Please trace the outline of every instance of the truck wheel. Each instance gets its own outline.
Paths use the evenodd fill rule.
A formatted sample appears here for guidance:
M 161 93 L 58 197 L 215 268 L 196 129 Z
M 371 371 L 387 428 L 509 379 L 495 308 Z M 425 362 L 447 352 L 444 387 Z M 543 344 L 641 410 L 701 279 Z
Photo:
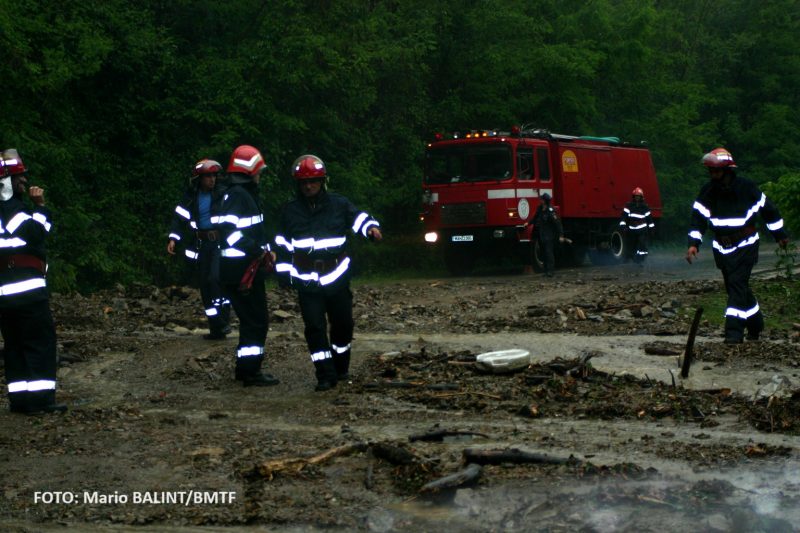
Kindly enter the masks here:
M 543 253 L 542 253 L 538 239 L 534 239 L 531 243 L 530 250 L 530 260 L 534 271 L 538 273 L 544 271 Z
M 467 275 L 473 270 L 475 259 L 475 255 L 471 249 L 466 249 L 446 248 L 444 254 L 444 259 L 445 265 L 449 273 L 454 276 L 462 276 Z
M 609 250 L 614 262 L 621 262 L 624 258 L 626 251 L 627 253 L 624 236 L 620 231 L 615 231 L 611 233 L 609 240 Z

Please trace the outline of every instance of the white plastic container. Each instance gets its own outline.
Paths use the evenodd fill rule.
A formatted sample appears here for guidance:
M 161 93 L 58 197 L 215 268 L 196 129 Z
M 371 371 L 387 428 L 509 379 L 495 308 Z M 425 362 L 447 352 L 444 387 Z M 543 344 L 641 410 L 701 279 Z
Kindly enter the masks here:
M 520 370 L 526 368 L 531 362 L 530 351 L 521 349 L 504 350 L 488 352 L 477 355 L 476 360 L 476 366 L 483 370 L 494 373 L 508 373 Z

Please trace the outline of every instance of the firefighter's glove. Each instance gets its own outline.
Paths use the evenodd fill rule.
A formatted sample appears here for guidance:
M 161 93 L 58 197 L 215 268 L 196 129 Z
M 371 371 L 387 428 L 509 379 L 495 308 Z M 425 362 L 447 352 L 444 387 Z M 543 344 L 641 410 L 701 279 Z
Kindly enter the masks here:
M 698 249 L 694 246 L 690 246 L 687 251 L 686 255 L 686 259 L 689 264 L 691 264 L 696 257 L 698 253 Z

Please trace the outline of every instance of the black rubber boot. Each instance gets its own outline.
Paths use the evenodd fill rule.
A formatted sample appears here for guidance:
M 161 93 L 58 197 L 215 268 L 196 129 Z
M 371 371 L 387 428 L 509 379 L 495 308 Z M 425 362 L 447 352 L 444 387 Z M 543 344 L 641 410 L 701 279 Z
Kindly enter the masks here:
M 337 380 L 341 382 L 349 381 L 350 377 L 349 373 L 350 359 L 350 351 L 348 350 L 341 354 L 336 354 L 333 356 L 333 360 L 337 376 Z
M 244 387 L 258 386 L 261 387 L 273 386 L 278 384 L 281 382 L 275 377 L 268 373 L 258 372 L 258 373 L 237 378 L 241 380 Z
M 338 381 L 336 368 L 332 359 L 326 359 L 314 362 L 316 378 L 318 382 L 315 388 L 315 391 L 324 391 L 332 389 L 336 386 Z

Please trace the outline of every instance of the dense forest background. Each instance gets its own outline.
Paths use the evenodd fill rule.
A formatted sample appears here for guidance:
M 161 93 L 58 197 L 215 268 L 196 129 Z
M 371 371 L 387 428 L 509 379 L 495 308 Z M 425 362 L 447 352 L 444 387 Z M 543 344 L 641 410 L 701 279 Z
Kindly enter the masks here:
M 332 186 L 381 219 L 386 234 L 401 243 L 417 240 L 422 150 L 433 132 L 475 128 L 504 128 L 521 122 L 573 135 L 613 135 L 632 142 L 647 141 L 653 153 L 665 205 L 662 234 L 682 243 L 692 198 L 707 175 L 698 162 L 703 153 L 721 144 L 733 152 L 741 171 L 758 182 L 779 205 L 795 236 L 800 222 L 800 131 L 796 119 L 800 103 L 800 2 L 796 0 L 274 0 L 61 0 L 0 0 L 0 48 L 2 71 L 0 148 L 17 147 L 31 172 L 32 183 L 43 186 L 56 222 L 51 245 L 51 287 L 61 291 L 88 291 L 118 282 L 170 282 L 179 271 L 165 253 L 168 220 L 196 161 L 207 156 L 226 164 L 233 147 L 244 142 L 261 148 L 269 168 L 262 192 L 271 215 L 292 193 L 288 167 L 298 154 L 314 152 L 327 162 Z

